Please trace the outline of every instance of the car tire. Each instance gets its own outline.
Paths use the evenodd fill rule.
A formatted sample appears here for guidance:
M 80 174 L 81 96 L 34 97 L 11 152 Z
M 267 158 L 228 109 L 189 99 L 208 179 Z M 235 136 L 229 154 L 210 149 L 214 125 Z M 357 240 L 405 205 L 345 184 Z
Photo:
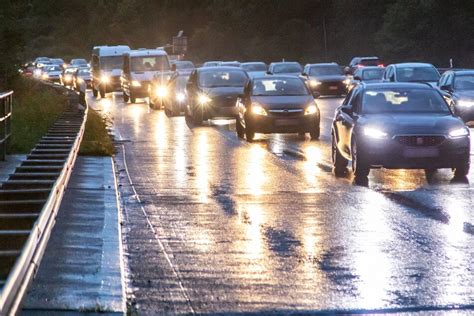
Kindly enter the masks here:
M 318 140 L 320 136 L 320 126 L 318 123 L 317 127 L 315 127 L 310 131 L 310 135 L 312 140 Z
M 154 103 L 152 98 L 150 95 L 147 99 L 148 104 L 151 109 L 155 109 L 155 103 Z
M 334 170 L 335 175 L 338 176 L 342 176 L 346 173 L 348 162 L 348 160 L 343 157 L 340 153 L 337 147 L 335 137 L 336 136 L 332 135 L 332 143 L 331 147 L 332 153 L 332 159 Z
M 193 125 L 198 126 L 202 125 L 204 118 L 203 120 L 203 115 L 202 111 L 198 111 L 194 110 L 192 114 Z
M 242 139 L 243 139 L 245 135 L 245 131 L 244 127 L 243 127 L 239 117 L 237 117 L 236 120 L 236 128 L 237 136 Z
M 130 95 L 130 102 L 133 103 L 131 104 L 136 103 L 136 98 L 131 92 Z
M 363 157 L 358 151 L 357 141 L 353 140 L 351 145 L 352 167 L 353 172 L 356 179 L 361 179 L 365 178 L 369 175 L 370 169 Z
M 100 96 L 101 98 L 105 98 L 106 94 L 106 93 L 105 89 L 103 89 L 101 88 L 99 92 L 100 92 Z
M 93 95 L 96 99 L 98 96 L 98 91 L 96 89 L 92 88 Z
M 245 133 L 246 139 L 248 142 L 252 142 L 253 141 L 255 136 L 255 132 L 253 128 L 250 126 L 248 122 L 246 122 Z
M 123 94 L 123 100 L 124 102 L 128 102 L 129 101 L 129 97 L 125 92 L 124 90 L 122 94 Z
M 164 109 L 164 113 L 165 111 L 166 116 L 171 117 L 173 116 L 171 111 L 165 106 Z
M 456 167 L 454 172 L 454 176 L 458 178 L 462 177 L 466 177 L 469 173 L 470 168 L 470 164 L 469 163 L 465 163 L 461 165 Z

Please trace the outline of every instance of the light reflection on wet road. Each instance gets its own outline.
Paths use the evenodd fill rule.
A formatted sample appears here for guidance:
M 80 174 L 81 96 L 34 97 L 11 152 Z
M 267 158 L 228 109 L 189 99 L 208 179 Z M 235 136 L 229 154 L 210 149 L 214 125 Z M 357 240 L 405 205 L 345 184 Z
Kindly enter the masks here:
M 293 135 L 257 135 L 257 140 L 250 144 L 236 137 L 233 122 L 219 121 L 216 125 L 189 129 L 182 117 L 167 118 L 162 111 L 150 111 L 145 103 L 124 104 L 119 94 L 110 94 L 107 99 L 96 101 L 89 97 L 90 104 L 113 118 L 118 144 L 117 162 L 125 215 L 124 232 L 130 276 L 130 297 L 138 313 L 187 313 L 332 311 L 445 309 L 449 307 L 474 308 L 474 244 L 472 184 L 449 184 L 452 176 L 448 171 L 439 172 L 434 185 L 427 185 L 423 172 L 376 170 L 371 173 L 369 188 L 354 186 L 351 178 L 337 179 L 331 174 L 330 155 L 330 124 L 335 108 L 342 99 L 319 99 L 322 116 L 321 140 L 316 142 Z M 472 170 L 468 180 L 474 181 Z

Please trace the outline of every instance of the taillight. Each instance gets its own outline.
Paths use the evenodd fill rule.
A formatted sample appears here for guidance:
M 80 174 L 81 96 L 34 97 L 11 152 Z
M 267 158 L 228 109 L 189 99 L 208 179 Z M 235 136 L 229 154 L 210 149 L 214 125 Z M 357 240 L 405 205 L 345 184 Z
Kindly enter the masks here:
M 382 67 L 383 69 L 384 65 L 385 64 L 378 64 L 378 67 Z
M 359 65 L 358 63 L 357 68 L 361 68 L 366 67 L 364 65 L 360 64 Z

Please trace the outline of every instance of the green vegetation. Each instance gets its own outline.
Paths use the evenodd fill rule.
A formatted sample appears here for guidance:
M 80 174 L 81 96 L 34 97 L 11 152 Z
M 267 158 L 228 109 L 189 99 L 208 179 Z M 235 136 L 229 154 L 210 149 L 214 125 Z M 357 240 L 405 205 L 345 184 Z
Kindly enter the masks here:
M 113 155 L 114 151 L 113 143 L 110 137 L 107 132 L 106 127 L 106 120 L 97 112 L 89 108 L 85 132 L 81 145 L 79 153 L 80 155 L 97 156 L 109 156 Z
M 67 101 L 65 97 L 50 89 L 46 89 L 43 85 L 35 81 L 21 78 L 17 78 L 13 83 L 12 87 L 14 91 L 12 115 L 12 134 L 9 145 L 9 153 L 24 154 L 30 151 L 63 111 Z

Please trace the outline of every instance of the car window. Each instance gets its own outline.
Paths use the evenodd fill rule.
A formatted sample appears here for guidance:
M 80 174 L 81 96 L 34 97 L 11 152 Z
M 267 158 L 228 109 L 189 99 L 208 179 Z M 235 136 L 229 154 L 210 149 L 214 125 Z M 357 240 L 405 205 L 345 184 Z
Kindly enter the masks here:
M 362 100 L 362 113 L 369 114 L 392 113 L 451 113 L 446 103 L 440 94 L 435 90 L 411 88 L 396 88 L 394 89 L 380 89 L 368 90 L 364 92 Z
M 414 82 L 435 81 L 439 81 L 439 74 L 434 67 L 426 67 L 414 66 L 412 67 L 398 67 L 396 72 L 397 74 L 397 81 L 402 82 Z
M 170 70 L 169 62 L 167 56 L 161 55 L 157 56 L 131 57 L 131 71 L 166 71 Z
M 258 79 L 254 80 L 252 88 L 252 95 L 257 96 L 280 96 L 303 95 L 308 95 L 309 93 L 305 85 L 301 79 L 297 78 L 274 79 L 268 78 L 269 79 L 263 78 L 265 79 Z
M 315 66 L 311 67 L 309 75 L 312 76 L 321 76 L 338 75 L 342 75 L 344 74 L 342 70 L 339 66 L 335 65 L 332 65 L 328 66 Z
M 299 64 L 293 63 L 290 63 L 286 64 L 282 64 L 274 65 L 273 70 L 274 73 L 297 73 L 302 72 L 302 68 Z
M 212 88 L 215 87 L 242 87 L 248 82 L 248 78 L 243 70 L 217 70 L 215 71 L 207 71 L 199 73 L 199 85 L 202 87 Z
M 381 80 L 383 75 L 383 70 L 382 68 L 379 68 L 375 69 L 367 69 L 363 70 L 362 75 L 362 79 L 365 80 Z
M 350 102 L 350 103 L 352 106 L 353 112 L 358 113 L 360 112 L 361 102 L 361 95 L 360 90 L 356 90 L 358 91 L 355 91 Z
M 455 78 L 453 86 L 454 89 L 459 90 L 474 90 L 474 75 L 457 75 Z

